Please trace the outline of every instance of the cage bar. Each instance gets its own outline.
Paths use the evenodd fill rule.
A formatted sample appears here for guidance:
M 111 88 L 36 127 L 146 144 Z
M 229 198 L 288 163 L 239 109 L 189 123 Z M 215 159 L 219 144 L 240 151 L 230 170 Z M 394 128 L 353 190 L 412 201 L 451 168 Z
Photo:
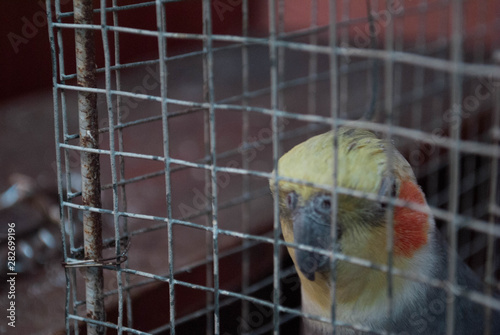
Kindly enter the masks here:
M 78 86 L 89 88 L 96 88 L 95 70 L 96 66 L 95 58 L 94 31 L 78 27 L 75 31 L 75 39 L 77 75 Z M 93 92 L 79 92 L 78 104 L 79 108 L 80 136 L 80 146 L 84 148 L 97 149 L 99 141 L 97 103 L 97 94 Z M 82 201 L 83 205 L 88 207 L 101 208 L 100 187 L 100 166 L 98 154 L 85 151 L 81 151 Z M 105 317 L 103 290 L 103 270 L 99 267 L 87 267 L 86 272 L 86 297 L 87 317 L 94 320 L 104 321 Z M 98 261 L 102 258 L 102 224 L 100 212 L 83 211 L 83 222 L 85 259 Z M 93 23 L 93 5 L 91 0 L 74 0 L 74 16 L 75 24 L 85 25 Z M 105 328 L 100 325 L 87 323 L 87 334 L 104 334 Z

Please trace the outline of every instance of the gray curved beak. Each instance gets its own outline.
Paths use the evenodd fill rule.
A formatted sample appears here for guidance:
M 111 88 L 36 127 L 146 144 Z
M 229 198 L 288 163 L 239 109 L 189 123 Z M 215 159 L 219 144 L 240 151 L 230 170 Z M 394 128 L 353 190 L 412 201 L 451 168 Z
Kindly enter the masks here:
M 330 219 L 307 208 L 304 208 L 294 215 L 293 230 L 295 243 L 302 244 L 322 249 L 331 250 Z M 295 256 L 298 267 L 305 277 L 311 281 L 315 281 L 315 273 L 326 269 L 329 264 L 329 257 L 315 252 L 306 251 L 295 248 Z

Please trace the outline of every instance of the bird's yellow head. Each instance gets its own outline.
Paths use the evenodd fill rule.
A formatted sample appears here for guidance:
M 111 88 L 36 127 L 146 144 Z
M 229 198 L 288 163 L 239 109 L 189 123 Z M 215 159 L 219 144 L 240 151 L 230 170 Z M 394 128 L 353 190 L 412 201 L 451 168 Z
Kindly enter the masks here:
M 337 135 L 331 132 L 316 136 L 296 146 L 280 158 L 278 166 L 278 175 L 328 187 L 333 185 L 334 167 L 334 140 L 337 140 L 337 187 L 358 191 L 358 195 L 338 194 L 337 239 L 336 249 L 347 255 L 366 259 L 382 265 L 387 262 L 386 244 L 387 240 L 387 203 L 359 196 L 359 192 L 393 197 L 424 205 L 426 204 L 424 196 L 417 184 L 410 165 L 389 141 L 377 138 L 373 133 L 360 129 L 344 127 L 338 129 Z M 330 193 L 326 190 L 286 180 L 280 180 L 279 185 L 280 217 L 284 238 L 288 241 L 331 250 L 330 228 L 331 224 Z M 394 258 L 396 266 L 403 268 L 412 255 L 428 242 L 429 226 L 428 214 L 396 205 L 393 212 L 394 240 Z M 327 278 L 329 266 L 328 257 L 315 253 L 289 248 L 290 254 L 297 268 L 303 284 L 317 280 L 317 276 Z M 364 268 L 340 262 L 337 267 L 337 286 L 363 275 Z M 270 187 L 273 191 L 273 180 Z

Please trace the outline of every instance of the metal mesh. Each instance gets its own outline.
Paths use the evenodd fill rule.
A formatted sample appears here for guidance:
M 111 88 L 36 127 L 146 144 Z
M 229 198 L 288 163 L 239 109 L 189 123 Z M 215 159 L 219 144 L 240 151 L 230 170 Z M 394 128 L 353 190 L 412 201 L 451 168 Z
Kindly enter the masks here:
M 64 256 L 67 282 L 66 333 L 154 334 L 177 333 L 237 334 L 296 333 L 300 316 L 298 279 L 283 247 L 310 248 L 285 242 L 280 234 L 278 200 L 272 200 L 267 180 L 275 177 L 275 188 L 280 178 L 275 169 L 281 154 L 312 135 L 347 124 L 369 129 L 391 139 L 410 162 L 427 197 L 432 212 L 449 242 L 489 286 L 488 292 L 459 292 L 489 308 L 500 310 L 500 302 L 487 295 L 499 287 L 497 260 L 500 210 L 498 186 L 498 160 L 500 156 L 500 67 L 495 64 L 493 51 L 498 47 L 499 21 L 494 15 L 500 8 L 495 1 L 371 1 L 377 45 L 370 44 L 370 31 L 366 6 L 344 1 L 177 1 L 93 1 L 75 1 L 72 7 L 67 1 L 47 0 L 53 68 L 55 134 Z M 448 284 L 392 268 L 337 254 L 332 257 L 446 288 L 450 297 L 456 294 L 453 274 Z M 170 24 L 171 15 L 189 16 L 201 13 L 197 28 L 177 31 Z M 237 16 L 240 25 L 229 33 L 220 26 L 231 16 Z M 155 56 L 140 54 L 141 43 L 155 43 Z M 123 57 L 124 45 L 136 45 L 135 57 Z M 360 119 L 371 106 L 375 112 L 375 121 Z M 190 11 L 179 12 L 179 3 L 188 3 Z M 453 320 L 453 308 L 447 308 L 448 320 Z M 365 325 L 350 325 L 359 330 L 370 330 Z M 141 15 L 144 21 L 123 19 Z M 316 315 L 306 317 L 331 322 Z

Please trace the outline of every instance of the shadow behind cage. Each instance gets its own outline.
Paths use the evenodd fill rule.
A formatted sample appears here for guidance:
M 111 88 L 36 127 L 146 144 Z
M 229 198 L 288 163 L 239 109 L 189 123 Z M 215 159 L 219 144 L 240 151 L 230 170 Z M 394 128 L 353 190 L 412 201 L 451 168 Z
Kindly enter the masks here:
M 271 199 L 268 181 L 280 155 L 310 136 L 361 118 L 373 103 L 376 120 L 351 123 L 389 137 L 412 165 L 440 227 L 451 238 L 450 243 L 490 287 L 498 288 L 498 218 L 499 214 L 498 175 L 500 108 L 498 86 L 500 71 L 492 53 L 498 46 L 498 4 L 494 2 L 451 1 L 371 2 L 377 45 L 371 45 L 366 3 L 343 1 L 229 1 L 158 1 L 154 2 L 74 1 L 74 7 L 66 2 L 47 0 L 54 71 L 54 102 L 59 193 L 61 202 L 62 240 L 67 278 L 66 333 L 129 333 L 133 334 L 200 333 L 296 333 L 299 328 L 300 305 L 299 282 L 279 234 L 277 204 Z

